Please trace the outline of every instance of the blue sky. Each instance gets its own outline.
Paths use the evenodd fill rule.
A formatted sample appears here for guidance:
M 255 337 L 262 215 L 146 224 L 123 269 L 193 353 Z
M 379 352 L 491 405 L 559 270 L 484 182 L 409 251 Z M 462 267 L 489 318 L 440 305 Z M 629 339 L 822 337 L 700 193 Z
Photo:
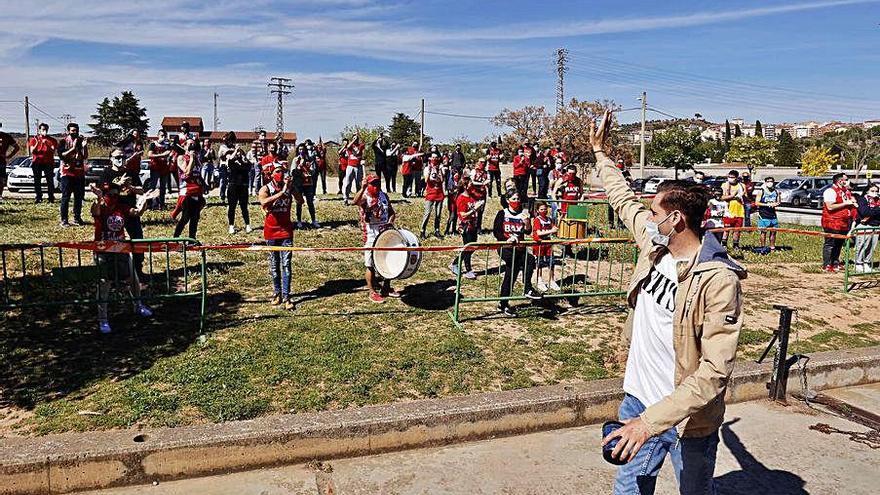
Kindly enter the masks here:
M 43 110 L 55 117 L 68 112 L 85 124 L 99 99 L 132 89 L 146 107 L 155 130 L 163 115 L 200 115 L 211 125 L 213 91 L 219 92 L 221 129 L 251 129 L 259 124 L 274 130 L 274 103 L 265 85 L 270 76 L 292 77 L 297 89 L 286 103 L 285 126 L 305 137 L 336 136 L 346 123 L 387 124 L 395 111 L 417 116 L 420 97 L 426 97 L 428 111 L 484 116 L 529 104 L 553 106 L 555 90 L 553 51 L 560 46 L 571 50 L 565 96 L 583 99 L 613 99 L 625 107 L 637 106 L 636 96 L 645 89 L 651 105 L 672 115 L 690 116 L 697 112 L 717 122 L 734 117 L 771 122 L 808 120 L 860 120 L 880 118 L 880 98 L 876 90 L 880 67 L 880 3 L 876 0 L 755 1 L 503 2 L 329 0 L 325 1 L 161 0 L 121 3 L 92 0 L 44 1 L 35 6 L 15 0 L 0 0 L 0 120 L 6 130 L 22 130 L 21 106 L 3 102 L 28 96 Z M 443 140 L 462 135 L 477 139 L 500 131 L 485 120 L 426 115 L 426 132 Z M 36 111 L 35 118 L 61 125 Z M 637 112 L 629 112 L 622 120 L 636 120 Z

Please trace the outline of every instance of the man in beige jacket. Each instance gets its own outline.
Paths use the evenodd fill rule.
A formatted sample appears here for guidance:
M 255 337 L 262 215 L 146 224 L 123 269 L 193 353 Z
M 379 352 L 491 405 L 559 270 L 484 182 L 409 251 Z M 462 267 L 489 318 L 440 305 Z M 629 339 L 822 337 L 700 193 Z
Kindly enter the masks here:
M 741 279 L 746 276 L 745 269 L 732 260 L 713 235 L 704 235 L 701 225 L 710 192 L 701 185 L 683 181 L 664 181 L 649 208 L 636 198 L 621 173 L 604 152 L 612 120 L 610 113 L 606 113 L 597 127 L 591 126 L 590 139 L 596 158 L 599 175 L 610 203 L 634 237 L 640 252 L 628 292 L 628 301 L 631 311 L 624 333 L 629 349 L 624 382 L 625 395 L 618 414 L 624 425 L 603 439 L 603 445 L 617 439 L 612 456 L 628 462 L 619 468 L 614 488 L 614 494 L 653 494 L 657 475 L 667 455 L 671 458 L 681 494 L 714 494 L 713 476 L 719 429 L 724 417 L 724 396 L 733 368 L 742 320 Z

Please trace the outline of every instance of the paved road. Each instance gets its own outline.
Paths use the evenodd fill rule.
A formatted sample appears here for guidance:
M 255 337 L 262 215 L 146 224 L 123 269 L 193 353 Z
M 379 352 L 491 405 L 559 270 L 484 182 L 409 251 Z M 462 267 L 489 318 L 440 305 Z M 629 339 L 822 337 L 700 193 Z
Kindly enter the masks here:
M 331 461 L 320 465 L 299 465 L 137 487 L 90 492 L 94 495 L 161 495 L 208 494 L 228 495 L 335 494 L 526 494 L 541 493 L 564 494 L 608 494 L 615 470 L 602 460 L 598 446 L 600 431 L 596 425 L 442 447 Z M 722 445 L 719 452 L 716 479 L 721 494 L 878 494 L 880 449 L 854 441 L 842 433 L 827 434 L 809 429 L 812 424 L 825 423 L 843 431 L 865 432 L 866 428 L 798 404 L 786 407 L 762 401 L 731 406 L 727 413 L 728 425 L 722 429 Z M 677 493 L 673 473 L 665 466 L 658 484 L 657 494 Z M 856 394 L 875 401 L 879 389 L 875 386 L 870 393 Z M 873 402 L 873 410 L 880 410 L 880 402 Z

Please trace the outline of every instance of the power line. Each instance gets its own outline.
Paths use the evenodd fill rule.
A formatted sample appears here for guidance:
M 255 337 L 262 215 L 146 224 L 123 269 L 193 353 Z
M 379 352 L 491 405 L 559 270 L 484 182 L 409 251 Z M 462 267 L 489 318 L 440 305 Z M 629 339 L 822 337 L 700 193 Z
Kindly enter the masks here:
M 683 118 L 678 116 L 667 113 L 651 107 L 647 107 L 647 110 L 675 119 L 683 120 Z
M 430 114 L 446 116 L 450 117 L 463 118 L 475 119 L 486 120 L 490 120 L 495 117 L 480 116 L 459 114 L 440 112 L 430 111 L 425 110 L 425 114 Z
M 556 68 L 557 76 L 556 99 L 556 113 L 558 114 L 564 106 L 564 74 L 567 72 L 568 50 L 564 48 L 560 48 L 556 50 Z
M 30 100 L 29 105 L 29 106 L 34 108 L 41 113 L 46 116 L 54 120 L 60 124 L 65 125 L 66 125 L 65 122 L 45 111 L 33 103 L 33 100 Z

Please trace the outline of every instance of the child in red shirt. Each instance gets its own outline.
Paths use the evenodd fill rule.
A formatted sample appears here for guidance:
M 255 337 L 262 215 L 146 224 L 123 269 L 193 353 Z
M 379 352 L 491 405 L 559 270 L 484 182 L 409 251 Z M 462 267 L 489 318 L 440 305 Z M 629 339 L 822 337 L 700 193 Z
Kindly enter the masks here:
M 554 290 L 560 290 L 560 286 L 555 281 L 553 247 L 552 245 L 537 245 L 533 247 L 533 253 L 537 259 L 537 287 L 539 291 L 545 292 L 549 289 Z M 557 233 L 558 229 L 554 224 L 551 217 L 548 214 L 548 206 L 544 202 L 536 204 L 536 215 L 532 220 L 532 237 L 535 242 L 549 241 L 553 235 Z M 545 283 L 542 277 L 543 268 L 549 268 L 549 281 Z

